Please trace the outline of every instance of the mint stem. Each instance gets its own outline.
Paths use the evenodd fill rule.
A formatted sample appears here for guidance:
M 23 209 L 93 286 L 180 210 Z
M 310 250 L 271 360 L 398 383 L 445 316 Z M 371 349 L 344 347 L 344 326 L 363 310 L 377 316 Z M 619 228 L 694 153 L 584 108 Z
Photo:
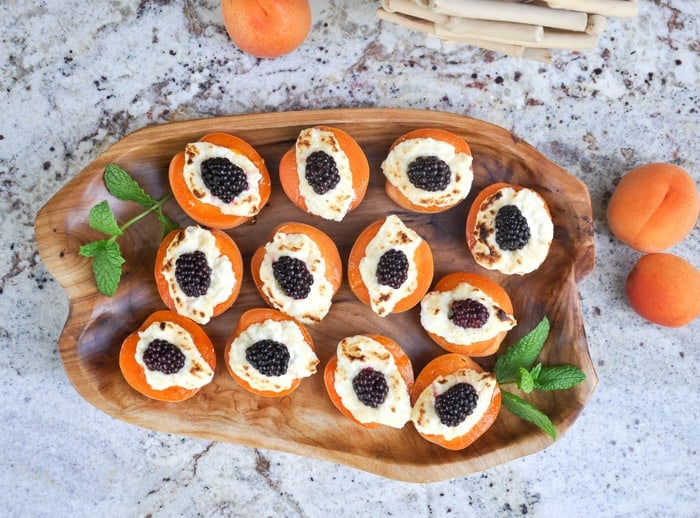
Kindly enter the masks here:
M 119 227 L 122 232 L 130 226 L 149 214 L 157 210 L 165 203 L 173 197 L 172 193 L 168 193 L 162 198 L 156 201 L 156 203 L 152 205 L 148 208 L 135 216 Z M 118 236 L 115 235 L 110 238 L 111 241 L 115 241 Z

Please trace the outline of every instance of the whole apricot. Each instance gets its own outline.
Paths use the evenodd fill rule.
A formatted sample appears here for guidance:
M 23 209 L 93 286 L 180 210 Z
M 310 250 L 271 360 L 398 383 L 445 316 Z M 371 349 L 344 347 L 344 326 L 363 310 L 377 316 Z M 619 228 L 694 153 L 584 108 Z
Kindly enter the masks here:
M 243 51 L 254 56 L 264 58 L 274 58 L 290 52 L 299 47 L 306 38 L 311 28 L 311 10 L 308 0 L 222 0 L 221 5 L 224 24 L 231 39 Z
M 654 323 L 669 327 L 681 327 L 687 325 L 700 315 L 700 272 L 691 264 L 678 256 L 667 253 L 655 253 L 642 256 L 635 265 L 627 278 L 626 287 L 627 296 L 632 307 L 642 317 Z
M 700 199 L 696 185 L 693 179 L 684 169 L 669 163 L 651 163 L 633 169 L 623 176 L 612 195 L 607 210 L 607 219 L 613 233 L 618 239 L 639 251 L 647 253 L 662 251 L 680 242 L 693 228 L 700 213 Z

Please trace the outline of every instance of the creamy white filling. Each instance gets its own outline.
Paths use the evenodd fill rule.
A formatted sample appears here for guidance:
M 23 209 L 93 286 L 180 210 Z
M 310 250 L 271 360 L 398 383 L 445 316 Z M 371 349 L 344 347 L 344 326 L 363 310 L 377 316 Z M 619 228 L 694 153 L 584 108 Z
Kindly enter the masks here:
M 138 333 L 139 339 L 136 346 L 135 361 L 143 367 L 147 383 L 153 390 L 163 390 L 173 387 L 181 387 L 187 389 L 197 389 L 209 383 L 214 376 L 214 372 L 198 350 L 189 332 L 177 324 L 167 321 L 162 322 L 154 322 L 143 331 Z M 166 374 L 162 372 L 149 370 L 144 363 L 143 357 L 150 343 L 157 339 L 165 340 L 177 347 L 185 357 L 184 366 L 177 372 L 173 374 Z
M 187 187 L 200 202 L 217 207 L 223 213 L 227 215 L 247 217 L 257 215 L 261 208 L 260 184 L 263 178 L 259 169 L 248 157 L 229 148 L 206 142 L 196 142 L 187 144 L 185 151 L 184 177 Z M 201 169 L 203 161 L 218 157 L 224 158 L 242 169 L 247 179 L 248 188 L 239 194 L 228 203 L 213 195 L 202 179 Z
M 397 215 L 390 215 L 385 220 L 376 235 L 369 243 L 366 249 L 365 255 L 361 260 L 359 266 L 361 277 L 369 292 L 371 309 L 379 316 L 386 316 L 392 311 L 398 302 L 415 291 L 418 284 L 418 274 L 414 258 L 415 252 L 422 240 L 416 232 L 406 226 Z M 390 286 L 380 284 L 377 280 L 377 266 L 382 255 L 392 249 L 403 252 L 408 260 L 407 278 L 397 290 Z
M 402 141 L 390 151 L 381 166 L 386 179 L 414 204 L 423 207 L 429 206 L 450 207 L 456 205 L 468 196 L 473 181 L 472 156 L 465 153 L 457 153 L 454 147 L 446 142 L 430 138 L 416 138 Z M 407 173 L 409 165 L 421 156 L 435 156 L 446 163 L 449 167 L 451 172 L 449 184 L 445 190 L 432 192 L 421 189 L 413 185 L 409 179 Z
M 496 380 L 493 374 L 485 372 L 479 373 L 470 369 L 462 369 L 450 375 L 437 377 L 421 394 L 414 405 L 411 412 L 411 420 L 418 431 L 424 434 L 443 436 L 447 441 L 462 436 L 469 432 L 478 421 L 483 417 L 490 405 L 496 386 Z M 436 398 L 458 383 L 468 383 L 474 387 L 478 395 L 477 404 L 472 413 L 456 426 L 446 426 L 440 420 L 435 408 Z
M 334 293 L 332 285 L 326 277 L 326 262 L 317 244 L 307 234 L 289 234 L 278 231 L 269 243 L 265 244 L 265 253 L 260 268 L 261 289 L 274 308 L 297 319 L 303 323 L 312 323 L 321 321 L 326 315 L 330 309 Z M 287 295 L 274 277 L 272 264 L 283 256 L 289 256 L 303 261 L 313 278 L 310 293 L 306 298 L 298 300 Z
M 299 180 L 299 190 L 310 213 L 332 221 L 340 221 L 344 218 L 356 196 L 353 187 L 353 178 L 349 159 L 332 132 L 315 128 L 308 128 L 300 132 L 296 142 L 296 150 L 297 172 Z M 338 184 L 327 192 L 323 194 L 317 194 L 306 179 L 306 165 L 308 156 L 317 151 L 324 152 L 334 160 L 340 177 Z
M 216 244 L 215 236 L 208 230 L 198 226 L 189 226 L 179 233 L 167 249 L 162 267 L 162 272 L 168 284 L 169 293 L 175 305 L 176 312 L 201 324 L 205 324 L 210 320 L 217 305 L 227 300 L 239 280 L 237 279 L 231 262 L 227 256 L 221 253 Z M 176 262 L 181 255 L 194 252 L 201 251 L 206 257 L 207 263 L 211 271 L 209 288 L 204 295 L 196 297 L 189 297 L 184 293 L 175 276 Z
M 316 355 L 304 338 L 302 331 L 296 323 L 291 321 L 283 321 L 268 320 L 253 324 L 245 330 L 232 342 L 229 357 L 229 365 L 233 372 L 248 383 L 254 390 L 280 392 L 289 388 L 295 380 L 313 375 L 316 371 L 316 367 L 319 361 Z M 263 374 L 246 360 L 246 350 L 260 340 L 271 340 L 286 346 L 290 357 L 286 373 L 279 376 L 268 376 Z
M 465 345 L 491 339 L 501 332 L 510 330 L 517 324 L 513 315 L 507 314 L 494 300 L 481 290 L 463 281 L 450 291 L 431 291 L 422 299 L 420 316 L 421 324 L 425 330 L 441 337 L 454 344 Z M 463 328 L 454 324 L 450 317 L 452 313 L 451 308 L 453 301 L 472 299 L 484 305 L 488 312 L 488 319 L 482 327 L 476 328 Z
M 548 255 L 553 236 L 553 223 L 543 198 L 533 190 L 525 188 L 517 191 L 510 187 L 506 187 L 493 194 L 483 202 L 477 214 L 474 232 L 476 244 L 472 250 L 475 259 L 481 266 L 507 274 L 525 274 L 536 270 L 544 261 Z M 507 205 L 515 205 L 527 221 L 530 231 L 530 239 L 522 249 L 510 251 L 501 249 L 496 240 L 495 218 L 499 209 Z
M 337 364 L 335 375 L 334 388 L 345 408 L 361 423 L 377 423 L 401 429 L 410 418 L 411 408 L 408 388 L 391 353 L 379 342 L 369 337 L 360 335 L 343 338 L 337 346 Z M 362 403 L 357 396 L 352 385 L 353 380 L 364 368 L 371 368 L 384 374 L 388 387 L 386 398 L 376 409 Z

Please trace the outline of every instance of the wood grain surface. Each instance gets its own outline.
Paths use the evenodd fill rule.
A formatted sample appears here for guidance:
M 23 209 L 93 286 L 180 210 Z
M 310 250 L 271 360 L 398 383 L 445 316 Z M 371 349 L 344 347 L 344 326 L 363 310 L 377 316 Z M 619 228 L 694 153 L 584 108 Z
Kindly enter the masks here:
M 283 221 L 298 221 L 315 225 L 335 239 L 345 263 L 355 237 L 371 222 L 393 212 L 430 242 L 435 258 L 435 278 L 460 269 L 484 274 L 501 284 L 511 296 L 519 324 L 507 337 L 501 350 L 516 341 L 547 315 L 553 328 L 541 358 L 545 364 L 573 363 L 588 375 L 584 383 L 571 390 L 528 395 L 531 400 L 551 417 L 560 435 L 570 427 L 594 391 L 597 380 L 587 347 L 576 284 L 594 269 L 593 225 L 590 198 L 584 184 L 545 158 L 531 146 L 501 127 L 458 115 L 429 111 L 367 108 L 255 114 L 204 119 L 147 127 L 131 134 L 95 158 L 41 209 L 34 225 L 41 258 L 69 296 L 71 311 L 57 345 L 67 374 L 74 387 L 87 401 L 111 416 L 149 429 L 290 452 L 346 465 L 398 480 L 424 483 L 467 475 L 540 450 L 552 443 L 545 434 L 503 410 L 493 427 L 469 448 L 454 453 L 422 440 L 409 422 L 403 429 L 362 429 L 342 416 L 333 406 L 323 388 L 322 369 L 342 337 L 359 333 L 383 333 L 400 343 L 411 357 L 416 375 L 427 362 L 444 351 L 431 342 L 419 325 L 419 308 L 380 319 L 354 297 L 345 280 L 325 321 L 310 327 L 321 363 L 317 374 L 303 381 L 297 392 L 279 399 L 266 399 L 244 391 L 230 378 L 223 363 L 223 348 L 242 311 L 264 305 L 246 270 L 240 297 L 234 307 L 204 327 L 217 348 L 218 363 L 214 380 L 193 398 L 181 403 L 164 403 L 148 399 L 131 389 L 122 377 L 117 363 L 121 341 L 155 310 L 164 308 L 155 288 L 153 266 L 160 233 L 157 220 L 150 216 L 132 226 L 119 240 L 126 260 L 122 282 L 115 297 L 109 298 L 97 294 L 89 259 L 78 256 L 79 246 L 100 236 L 87 225 L 89 209 L 106 198 L 122 223 L 141 210 L 138 205 L 116 201 L 104 188 L 102 176 L 106 164 L 113 161 L 131 173 L 152 196 L 161 197 L 169 190 L 167 175 L 169 160 L 187 144 L 212 131 L 229 132 L 250 142 L 264 158 L 273 178 L 273 197 L 254 222 L 229 231 L 242 251 L 247 269 L 253 251 L 265 241 L 272 227 Z M 499 180 L 514 183 L 539 190 L 549 205 L 555 226 L 554 242 L 546 262 L 535 272 L 524 276 L 508 276 L 482 269 L 474 263 L 465 242 L 465 219 L 471 202 L 480 188 Z M 286 198 L 279 184 L 276 168 L 283 153 L 292 146 L 300 129 L 321 124 L 336 126 L 350 133 L 366 152 L 371 168 L 370 187 L 363 203 L 340 224 L 304 214 Z M 443 214 L 426 215 L 407 212 L 386 198 L 380 164 L 394 138 L 420 127 L 438 127 L 464 136 L 473 151 L 475 179 L 469 199 Z M 184 226 L 191 222 L 172 200 L 164 211 Z M 494 357 L 478 360 L 486 369 L 493 367 Z

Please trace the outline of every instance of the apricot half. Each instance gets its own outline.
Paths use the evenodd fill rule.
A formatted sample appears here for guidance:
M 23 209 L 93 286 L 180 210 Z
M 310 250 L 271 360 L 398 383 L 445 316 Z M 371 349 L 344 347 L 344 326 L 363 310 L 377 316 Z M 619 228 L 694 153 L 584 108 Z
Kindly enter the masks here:
M 693 179 L 684 169 L 669 163 L 651 163 L 630 170 L 619 182 L 609 202 L 607 210 L 607 218 L 612 232 L 618 239 L 639 251 L 647 253 L 662 251 L 680 242 L 693 228 L 700 212 L 700 199 L 696 185 Z
M 306 38 L 311 28 L 311 10 L 308 0 L 222 0 L 221 5 L 224 24 L 230 37 L 238 48 L 251 55 L 263 58 L 274 58 L 291 52 L 301 45 Z
M 653 253 L 641 257 L 631 271 L 627 279 L 626 286 L 627 296 L 632 307 L 642 317 L 654 323 L 669 327 L 681 327 L 687 325 L 700 315 L 700 272 L 691 264 L 678 256 L 667 253 Z

